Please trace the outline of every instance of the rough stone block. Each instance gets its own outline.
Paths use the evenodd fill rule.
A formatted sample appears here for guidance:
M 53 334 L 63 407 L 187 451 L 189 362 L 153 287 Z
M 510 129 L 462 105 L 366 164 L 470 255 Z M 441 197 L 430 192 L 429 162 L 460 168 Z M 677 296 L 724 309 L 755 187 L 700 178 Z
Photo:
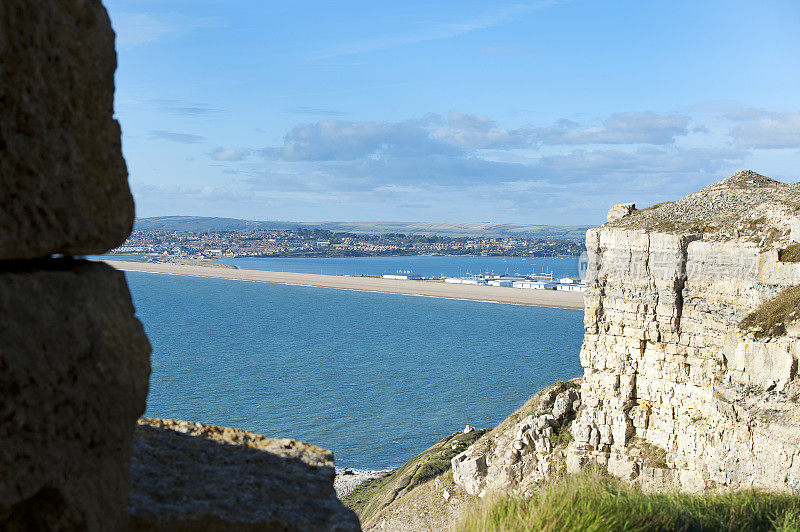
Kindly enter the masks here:
M 144 410 L 149 376 L 149 343 L 138 320 L 133 315 L 134 310 L 123 274 L 105 265 L 83 261 L 45 260 L 4 263 L 0 276 L 0 466 L 0 530 L 118 530 L 125 525 L 131 441 L 136 420 Z
M 333 484 L 334 476 L 333 455 L 330 451 L 295 440 L 267 438 L 244 430 L 211 426 L 199 423 L 156 419 L 141 419 L 137 428 L 131 469 L 130 530 L 198 530 L 356 531 L 360 529 L 358 517 L 337 499 Z
M 106 12 L 99 0 L 63 0 L 57 1 L 3 0 L 0 4 L 0 205 L 0 260 L 38 258 L 55 254 L 81 255 L 104 252 L 122 243 L 131 231 L 134 216 L 133 202 L 127 183 L 127 171 L 121 152 L 120 128 L 113 116 L 114 73 L 116 66 L 114 35 Z

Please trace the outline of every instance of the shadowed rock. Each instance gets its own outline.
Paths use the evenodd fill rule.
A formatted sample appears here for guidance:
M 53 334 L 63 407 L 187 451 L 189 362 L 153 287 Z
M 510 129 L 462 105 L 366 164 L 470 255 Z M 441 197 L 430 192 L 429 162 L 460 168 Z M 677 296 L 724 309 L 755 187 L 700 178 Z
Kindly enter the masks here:
M 4 262 L 0 275 L 0 450 L 0 530 L 118 530 L 125 524 L 130 452 L 134 423 L 145 407 L 149 370 L 149 344 L 140 323 L 133 316 L 133 307 L 123 274 L 105 265 L 80 261 L 51 260 L 43 261 Z
M 333 486 L 334 472 L 332 452 L 316 446 L 290 439 L 275 439 L 238 429 L 217 427 L 199 423 L 157 419 L 141 419 L 137 428 L 133 451 L 130 504 L 131 530 L 235 530 L 336 531 L 360 530 L 358 518 L 338 501 Z
M 114 73 L 116 66 L 114 35 L 106 12 L 99 0 L 63 0 L 57 1 L 3 0 L 0 4 L 0 207 L 0 260 L 37 258 L 56 253 L 78 255 L 104 252 L 122 243 L 130 232 L 134 216 L 132 199 L 127 182 L 127 172 L 121 152 L 120 128 L 113 116 Z

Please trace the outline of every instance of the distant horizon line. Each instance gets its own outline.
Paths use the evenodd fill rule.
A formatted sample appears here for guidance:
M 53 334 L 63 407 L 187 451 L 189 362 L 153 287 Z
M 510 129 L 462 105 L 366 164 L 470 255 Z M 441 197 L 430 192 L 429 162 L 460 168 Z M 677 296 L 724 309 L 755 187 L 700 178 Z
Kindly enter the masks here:
M 526 227 L 559 227 L 590 228 L 596 226 L 591 224 L 542 224 L 511 222 L 493 222 L 489 221 L 473 222 L 462 221 L 458 222 L 451 221 L 447 222 L 414 221 L 402 220 L 295 220 L 238 218 L 227 216 L 174 215 L 158 215 L 154 216 L 135 217 L 136 221 L 143 220 L 166 219 L 208 219 L 231 220 L 251 222 L 293 223 L 308 224 L 404 224 L 409 225 L 413 224 L 440 225 L 508 225 Z

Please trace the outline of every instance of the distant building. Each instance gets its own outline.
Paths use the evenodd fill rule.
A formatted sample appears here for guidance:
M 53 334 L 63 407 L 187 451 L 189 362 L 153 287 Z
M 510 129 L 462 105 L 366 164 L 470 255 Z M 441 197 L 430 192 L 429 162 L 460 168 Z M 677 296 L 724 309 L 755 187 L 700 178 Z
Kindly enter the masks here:
M 563 284 L 559 283 L 556 288 L 560 291 L 569 291 L 586 292 L 586 285 L 577 283 Z
M 540 290 L 553 289 L 557 287 L 557 283 L 553 282 L 537 281 L 517 281 L 513 283 L 513 287 L 517 288 L 530 289 L 536 289 Z
M 317 241 L 316 245 L 318 246 L 316 247 L 328 247 L 331 245 L 330 241 Z
M 512 287 L 514 282 L 510 280 L 506 280 L 496 279 L 495 280 L 491 280 L 486 283 L 490 286 L 505 287 Z

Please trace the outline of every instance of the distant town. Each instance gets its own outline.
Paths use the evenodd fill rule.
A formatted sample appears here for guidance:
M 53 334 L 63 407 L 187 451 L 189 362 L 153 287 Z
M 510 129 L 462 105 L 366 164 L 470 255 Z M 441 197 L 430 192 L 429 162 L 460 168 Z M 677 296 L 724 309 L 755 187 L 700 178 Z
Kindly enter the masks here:
M 201 259 L 249 257 L 343 257 L 421 255 L 529 256 L 579 256 L 585 249 L 584 243 L 578 240 L 564 239 L 497 237 L 458 237 L 395 234 L 362 234 L 314 229 L 297 228 L 293 230 L 214 231 L 204 232 L 154 230 L 135 230 L 123 245 L 114 250 L 112 254 L 144 254 Z

